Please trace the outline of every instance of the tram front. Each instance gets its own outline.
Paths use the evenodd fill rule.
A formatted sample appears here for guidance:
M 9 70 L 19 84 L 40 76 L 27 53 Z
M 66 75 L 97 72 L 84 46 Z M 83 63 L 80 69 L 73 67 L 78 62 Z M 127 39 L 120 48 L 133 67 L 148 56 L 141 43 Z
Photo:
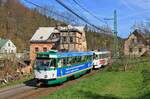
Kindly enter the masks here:
M 39 82 L 43 82 L 45 83 L 49 80 L 53 80 L 57 78 L 57 75 L 56 62 L 57 59 L 53 57 L 54 58 L 50 57 L 50 56 L 48 52 L 40 52 L 42 53 L 38 53 L 36 59 L 34 69 L 35 79 Z

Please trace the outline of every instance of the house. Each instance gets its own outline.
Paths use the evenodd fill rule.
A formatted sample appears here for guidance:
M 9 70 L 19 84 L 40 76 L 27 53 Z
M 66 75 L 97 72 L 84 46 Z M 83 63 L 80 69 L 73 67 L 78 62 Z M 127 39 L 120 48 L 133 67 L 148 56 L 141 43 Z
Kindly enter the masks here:
M 141 31 L 135 30 L 134 32 L 130 34 L 128 38 L 125 40 L 124 47 L 124 55 L 128 56 L 132 56 L 139 57 L 149 53 L 150 49 L 150 43 L 147 41 L 150 41 L 143 36 L 145 35 L 141 35 L 143 34 L 139 32 Z
M 34 35 L 32 37 L 30 41 L 30 59 L 33 60 L 35 59 L 37 51 L 38 52 L 44 52 L 48 51 L 52 49 L 60 51 L 85 51 L 87 50 L 85 34 L 84 29 L 84 27 L 78 26 L 74 26 L 68 25 L 70 26 L 60 27 L 62 26 L 52 27 L 39 27 L 36 31 Z
M 16 47 L 12 41 L 7 39 L 1 39 L 0 37 L 0 53 L 5 53 L 9 54 L 12 53 L 16 53 Z
M 72 51 L 85 51 L 87 50 L 86 39 L 85 35 L 84 28 L 83 26 L 73 26 L 69 25 L 68 27 L 59 27 L 60 35 L 60 39 L 59 50 Z

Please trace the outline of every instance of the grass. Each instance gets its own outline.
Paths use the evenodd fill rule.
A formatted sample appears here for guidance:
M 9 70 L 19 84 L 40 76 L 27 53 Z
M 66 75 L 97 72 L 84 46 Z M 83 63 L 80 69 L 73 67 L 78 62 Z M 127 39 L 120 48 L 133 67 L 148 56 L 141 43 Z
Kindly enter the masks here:
M 33 78 L 33 76 L 31 75 L 29 75 L 19 80 L 12 82 L 9 83 L 4 85 L 2 84 L 0 84 L 0 88 L 7 88 L 12 87 L 16 85 L 24 83 L 24 82 L 29 80 Z
M 140 74 L 136 73 L 128 72 L 101 72 L 103 73 L 99 73 L 93 76 L 96 76 L 94 77 L 90 77 L 86 79 L 84 79 L 78 83 L 73 85 L 68 88 L 61 90 L 55 93 L 45 97 L 40 97 L 43 99 L 49 99 L 51 96 L 51 99 L 64 99 L 68 98 L 75 99 L 96 99 L 104 97 L 105 98 L 127 98 L 136 96 L 139 92 L 137 91 L 141 81 L 141 77 Z
M 112 65 L 114 66 L 112 70 L 100 72 L 94 75 L 87 78 L 82 79 L 79 83 L 74 84 L 68 87 L 69 88 L 62 89 L 54 93 L 47 96 L 42 96 L 39 98 L 44 99 L 150 99 L 150 87 L 147 87 L 147 85 L 150 85 L 150 80 L 148 81 L 146 77 L 146 86 L 145 86 L 143 74 L 141 72 L 144 70 L 150 70 L 150 58 L 143 58 L 139 59 L 129 59 L 127 60 L 128 64 L 129 67 L 133 67 L 125 71 L 121 71 L 117 70 L 116 72 L 116 68 L 121 68 L 117 66 L 118 64 L 119 63 Z M 124 64 L 122 64 L 122 68 L 124 68 Z

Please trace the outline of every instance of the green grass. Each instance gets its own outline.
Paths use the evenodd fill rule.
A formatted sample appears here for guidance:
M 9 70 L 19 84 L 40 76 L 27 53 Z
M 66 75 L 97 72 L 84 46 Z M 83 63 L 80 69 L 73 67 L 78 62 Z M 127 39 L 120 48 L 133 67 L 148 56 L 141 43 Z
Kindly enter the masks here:
M 142 86 L 146 83 L 143 82 L 143 76 L 141 72 L 144 70 L 150 70 L 150 62 L 149 60 L 150 58 L 144 58 L 140 59 L 133 59 L 128 60 L 130 68 L 131 67 L 133 68 L 126 70 L 128 71 L 113 71 L 113 68 L 112 71 L 106 71 L 100 72 L 94 75 L 87 78 L 82 79 L 81 81 L 68 87 L 64 89 L 62 89 L 54 93 L 47 96 L 42 96 L 39 98 L 44 99 L 136 99 L 150 99 L 150 88 L 144 88 L 147 86 Z M 146 80 L 147 85 L 150 85 L 149 81 Z M 144 92 L 143 90 L 144 89 Z
M 97 74 L 92 77 L 90 77 L 86 79 L 84 79 L 78 83 L 71 86 L 65 89 L 63 89 L 55 93 L 48 96 L 42 97 L 40 98 L 45 99 L 50 99 L 48 98 L 55 99 L 75 99 L 90 99 L 107 98 L 125 98 L 134 97 L 139 94 L 138 88 L 139 90 L 140 83 L 142 80 L 142 78 L 140 74 L 139 73 L 127 72 L 102 72 Z
M 2 84 L 0 84 L 0 88 L 7 88 L 12 87 L 16 85 L 24 83 L 24 82 L 29 80 L 33 78 L 33 75 L 29 75 L 27 76 L 22 79 L 12 82 L 9 83 L 4 85 Z

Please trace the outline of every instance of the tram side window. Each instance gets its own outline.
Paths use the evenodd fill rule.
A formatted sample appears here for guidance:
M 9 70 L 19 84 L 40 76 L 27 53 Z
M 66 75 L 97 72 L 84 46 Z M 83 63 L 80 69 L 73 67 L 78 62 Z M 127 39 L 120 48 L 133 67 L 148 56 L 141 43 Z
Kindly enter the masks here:
M 76 60 L 75 59 L 77 58 L 73 57 L 72 58 L 72 64 L 74 64 Z
M 109 56 L 108 52 L 106 55 L 106 58 L 110 57 Z
M 85 56 L 85 62 L 88 62 L 89 60 L 89 56 Z
M 102 54 L 102 58 L 105 58 L 105 54 Z
M 67 65 L 70 66 L 72 63 L 72 57 L 68 57 L 68 61 Z
M 90 56 L 78 56 L 74 57 L 70 57 L 62 59 L 63 65 L 64 66 L 71 66 L 75 64 L 79 64 L 78 63 L 91 61 L 92 57 Z
M 81 56 L 81 62 L 84 62 L 85 56 Z
M 74 59 L 76 60 L 75 63 L 79 63 L 84 62 L 86 61 L 86 57 L 84 56 L 79 56 Z
M 64 58 L 64 65 L 67 66 L 68 62 L 68 58 L 66 58 L 68 57 Z
M 61 60 L 61 65 L 63 66 L 67 66 L 69 64 L 68 59 L 67 57 L 63 58 Z
M 80 62 L 79 60 L 78 62 L 78 57 L 76 56 L 77 57 L 73 57 L 73 64 L 76 64 Z
M 99 58 L 101 59 L 102 58 L 102 54 L 99 54 Z
M 81 62 L 81 56 L 77 56 L 79 57 L 76 57 L 76 61 L 77 63 Z
M 53 59 L 53 58 L 49 60 L 49 66 L 52 67 L 56 67 L 56 59 Z
M 65 62 L 63 58 L 61 59 L 60 60 L 61 66 L 64 66 L 65 64 Z
M 104 57 L 105 59 L 105 54 L 101 54 L 103 59 Z
M 105 55 L 105 58 L 109 57 L 108 56 L 107 52 Z
M 77 57 L 72 57 L 71 63 L 72 65 L 77 63 Z
M 104 58 L 107 58 L 108 56 L 107 52 L 105 55 L 104 53 Z
M 81 61 L 82 62 L 87 62 L 91 60 L 91 56 L 82 56 Z
M 88 61 L 91 61 L 92 60 L 92 56 L 88 56 Z
M 61 66 L 67 66 L 68 64 L 68 58 L 67 57 L 60 59 L 61 61 Z
M 75 65 L 77 63 L 78 63 L 77 59 L 78 59 L 77 55 L 76 58 L 75 56 L 73 60 L 75 61 L 73 61 Z
M 80 61 L 81 63 L 81 57 L 68 57 L 68 65 L 67 63 L 68 66 L 79 63 Z

